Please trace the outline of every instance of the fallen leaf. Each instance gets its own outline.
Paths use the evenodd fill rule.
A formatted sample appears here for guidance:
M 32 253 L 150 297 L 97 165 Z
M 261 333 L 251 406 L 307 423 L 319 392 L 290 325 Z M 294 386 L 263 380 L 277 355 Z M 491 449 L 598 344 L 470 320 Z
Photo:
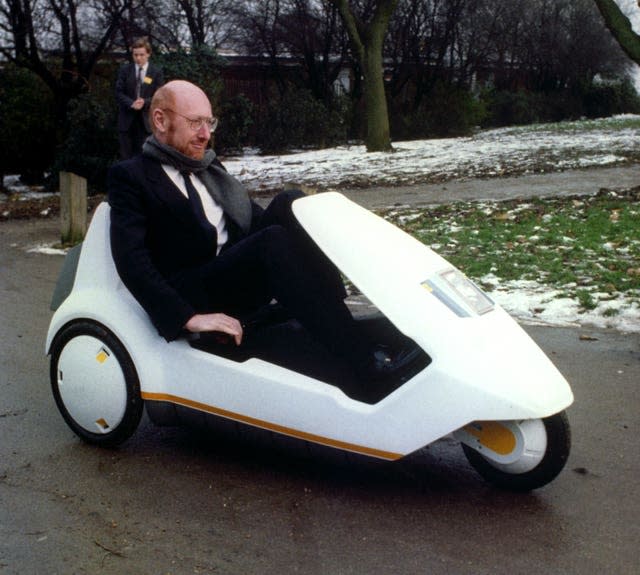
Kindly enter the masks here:
M 582 341 L 598 341 L 598 338 L 593 336 L 582 334 L 579 336 L 579 340 Z

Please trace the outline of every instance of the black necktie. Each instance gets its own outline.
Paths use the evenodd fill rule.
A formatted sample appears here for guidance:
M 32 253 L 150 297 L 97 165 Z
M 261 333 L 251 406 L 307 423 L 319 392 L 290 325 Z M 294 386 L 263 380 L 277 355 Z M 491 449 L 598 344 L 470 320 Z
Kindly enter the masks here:
M 136 98 L 140 97 L 143 78 L 142 77 L 142 72 L 143 68 L 139 66 L 138 71 L 136 86 Z
M 208 219 L 205 214 L 204 208 L 199 194 L 191 181 L 190 172 L 186 171 L 180 171 L 181 175 L 183 176 L 190 204 L 198 222 L 206 234 L 209 241 L 214 241 L 217 233 L 215 227 Z

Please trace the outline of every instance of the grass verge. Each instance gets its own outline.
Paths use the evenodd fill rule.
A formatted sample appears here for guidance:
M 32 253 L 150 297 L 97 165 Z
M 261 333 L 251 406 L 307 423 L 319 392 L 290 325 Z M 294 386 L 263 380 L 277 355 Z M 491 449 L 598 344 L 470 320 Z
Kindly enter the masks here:
M 583 311 L 599 308 L 604 316 L 614 316 L 620 310 L 614 305 L 607 307 L 607 303 L 623 297 L 628 304 L 640 304 L 640 187 L 621 191 L 603 190 L 595 196 L 586 196 L 499 202 L 456 203 L 434 207 L 385 210 L 382 215 L 432 248 L 484 288 L 488 288 L 499 282 L 521 281 L 535 283 L 554 292 L 554 297 L 574 299 Z

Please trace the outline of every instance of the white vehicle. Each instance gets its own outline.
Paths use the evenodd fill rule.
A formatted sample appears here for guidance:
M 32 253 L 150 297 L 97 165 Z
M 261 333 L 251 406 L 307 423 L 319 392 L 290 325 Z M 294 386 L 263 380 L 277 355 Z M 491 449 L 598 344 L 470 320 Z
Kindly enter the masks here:
M 156 425 L 183 423 L 187 414 L 233 421 L 338 449 L 388 460 L 398 460 L 451 433 L 460 442 L 470 463 L 485 479 L 508 489 L 524 491 L 541 487 L 560 474 L 570 451 L 570 430 L 564 410 L 574 401 L 567 381 L 519 325 L 462 273 L 423 244 L 386 221 L 334 192 L 300 198 L 292 205 L 297 218 L 331 260 L 377 308 L 381 318 L 362 318 L 362 326 L 415 342 L 425 353 L 422 365 L 392 392 L 372 403 L 340 388 L 340 377 L 327 368 L 327 357 L 315 357 L 306 345 L 300 359 L 295 343 L 305 339 L 293 321 L 282 323 L 267 338 L 269 342 L 285 341 L 276 354 L 227 345 L 207 346 L 181 339 L 168 343 L 158 333 L 143 310 L 122 283 L 113 264 L 109 240 L 109 205 L 103 203 L 96 211 L 84 242 L 67 256 L 52 305 L 56 310 L 47 333 L 46 350 L 51 357 L 51 382 L 56 402 L 67 424 L 84 440 L 98 445 L 115 446 L 135 432 L 144 408 Z

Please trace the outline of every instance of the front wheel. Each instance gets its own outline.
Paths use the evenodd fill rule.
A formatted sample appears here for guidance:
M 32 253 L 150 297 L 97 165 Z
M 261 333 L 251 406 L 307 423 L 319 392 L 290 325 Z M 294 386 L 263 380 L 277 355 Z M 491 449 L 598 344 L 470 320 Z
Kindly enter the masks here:
M 137 372 L 129 354 L 118 338 L 104 326 L 93 321 L 83 320 L 65 326 L 58 332 L 51 346 L 50 376 L 52 389 L 57 406 L 69 427 L 86 442 L 108 447 L 118 445 L 131 436 L 137 427 L 141 418 L 143 406 Z
M 546 418 L 516 421 L 473 422 L 455 433 L 457 438 L 461 441 L 464 452 L 469 462 L 480 475 L 488 481 L 500 487 L 515 491 L 528 491 L 544 486 L 555 478 L 564 467 L 569 455 L 571 443 L 570 427 L 565 411 Z

